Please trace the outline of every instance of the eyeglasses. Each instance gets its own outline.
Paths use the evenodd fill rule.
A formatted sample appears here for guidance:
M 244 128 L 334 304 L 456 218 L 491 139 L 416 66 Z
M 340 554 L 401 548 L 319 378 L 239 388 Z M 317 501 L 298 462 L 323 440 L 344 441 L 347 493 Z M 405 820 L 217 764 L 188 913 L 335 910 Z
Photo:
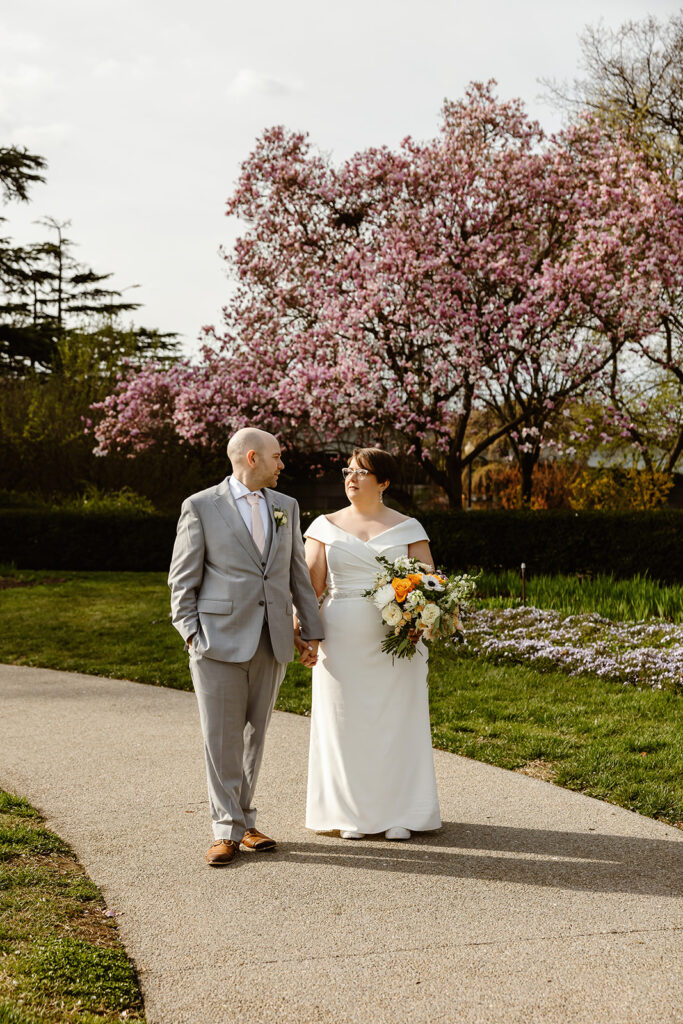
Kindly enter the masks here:
M 344 480 L 346 480 L 355 475 L 362 479 L 368 476 L 368 475 L 372 475 L 370 470 L 364 469 L 354 469 L 346 467 L 342 469 L 342 473 Z

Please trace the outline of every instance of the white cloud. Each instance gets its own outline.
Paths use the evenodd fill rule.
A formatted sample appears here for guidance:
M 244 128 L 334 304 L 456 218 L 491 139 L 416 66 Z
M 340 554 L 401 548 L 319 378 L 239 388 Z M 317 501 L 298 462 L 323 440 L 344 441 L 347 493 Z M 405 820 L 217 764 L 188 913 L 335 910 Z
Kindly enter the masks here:
M 52 86 L 54 82 L 54 77 L 53 73 L 44 68 L 34 64 L 20 64 L 13 70 L 0 75 L 0 90 L 9 95 L 19 92 L 26 94 L 40 92 Z
M 18 113 L 25 108 L 30 109 L 36 100 L 40 102 L 55 86 L 55 76 L 49 71 L 33 64 L 19 64 L 14 69 L 0 72 L 0 116 L 4 122 L 15 123 L 18 117 L 33 116 L 26 113 Z
M 122 68 L 122 64 L 117 60 L 113 58 L 107 58 L 93 65 L 92 72 L 93 76 L 97 78 L 107 78 L 120 72 Z
M 11 129 L 9 133 L 9 145 L 26 146 L 31 149 L 39 149 L 47 144 L 61 143 L 72 135 L 74 126 L 66 122 L 54 122 L 42 124 L 27 124 L 19 125 Z
M 15 31 L 3 29 L 0 39 L 0 50 L 6 53 L 9 52 L 19 54 L 33 54 L 37 53 L 43 49 L 43 41 L 35 33 L 20 31 Z
M 247 68 L 239 71 L 228 88 L 228 95 L 233 98 L 243 98 L 254 95 L 280 96 L 292 94 L 301 90 L 301 85 L 275 78 Z
M 122 58 L 115 56 L 109 56 L 101 59 L 91 58 L 89 64 L 93 78 L 104 81 L 110 80 L 142 82 L 156 76 L 158 72 L 157 62 L 153 56 L 147 53 L 143 53 Z

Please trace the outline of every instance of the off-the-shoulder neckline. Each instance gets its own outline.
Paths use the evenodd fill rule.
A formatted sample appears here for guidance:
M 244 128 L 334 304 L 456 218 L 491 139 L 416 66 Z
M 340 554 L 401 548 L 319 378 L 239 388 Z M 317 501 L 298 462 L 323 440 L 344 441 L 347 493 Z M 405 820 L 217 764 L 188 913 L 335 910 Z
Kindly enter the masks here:
M 347 530 L 344 529 L 331 522 L 327 515 L 321 516 L 326 520 L 329 525 L 364 544 L 368 544 L 387 533 L 408 522 L 413 521 L 413 517 L 408 517 L 365 541 L 356 535 Z

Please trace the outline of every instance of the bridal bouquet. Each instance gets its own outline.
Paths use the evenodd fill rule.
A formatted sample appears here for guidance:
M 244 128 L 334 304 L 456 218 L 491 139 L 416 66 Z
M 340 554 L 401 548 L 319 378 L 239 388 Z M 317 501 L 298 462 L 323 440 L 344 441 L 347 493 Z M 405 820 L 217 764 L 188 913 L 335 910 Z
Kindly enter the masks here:
M 460 607 L 468 605 L 476 589 L 475 577 L 466 574 L 450 575 L 432 571 L 430 566 L 405 556 L 392 561 L 378 555 L 377 560 L 381 568 L 375 579 L 374 586 L 362 594 L 374 602 L 389 629 L 380 648 L 394 657 L 413 658 L 420 638 L 428 643 L 461 635 Z

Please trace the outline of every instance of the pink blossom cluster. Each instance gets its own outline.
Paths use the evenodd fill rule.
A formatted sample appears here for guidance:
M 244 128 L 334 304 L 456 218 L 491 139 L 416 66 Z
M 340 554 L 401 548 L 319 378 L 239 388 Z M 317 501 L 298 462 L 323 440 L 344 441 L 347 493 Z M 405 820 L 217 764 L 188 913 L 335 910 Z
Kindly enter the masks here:
M 101 402 L 93 404 L 92 410 L 102 415 L 95 427 L 88 426 L 88 432 L 93 432 L 98 443 L 94 454 L 104 455 L 114 450 L 126 451 L 131 457 L 153 445 L 163 445 L 174 438 L 174 419 L 176 403 L 183 390 L 194 377 L 194 369 L 185 361 L 168 367 L 151 361 L 141 369 L 123 366 L 115 391 Z

